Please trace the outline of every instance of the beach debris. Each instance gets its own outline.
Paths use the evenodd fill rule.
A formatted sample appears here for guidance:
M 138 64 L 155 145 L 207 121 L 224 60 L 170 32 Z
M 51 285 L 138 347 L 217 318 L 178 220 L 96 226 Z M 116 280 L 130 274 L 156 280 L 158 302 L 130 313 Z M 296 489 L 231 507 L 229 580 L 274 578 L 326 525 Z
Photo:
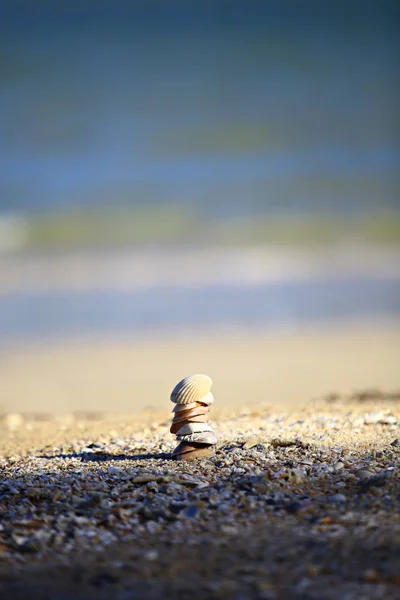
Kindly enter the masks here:
M 309 449 L 311 444 L 307 443 L 306 443 L 301 440 L 297 438 L 293 440 L 289 439 L 274 438 L 270 440 L 270 444 L 273 448 L 277 448 L 296 447 L 304 449 Z
M 378 424 L 387 425 L 397 425 L 397 418 L 393 415 L 387 412 L 382 412 L 374 411 L 364 415 L 364 423 L 367 425 L 374 425 Z
M 212 384 L 211 378 L 203 374 L 194 374 L 181 380 L 172 391 L 170 399 L 176 405 L 172 411 L 174 415 L 170 429 L 171 433 L 175 434 L 179 442 L 171 456 L 177 460 L 192 460 L 213 455 L 213 447 L 217 442 L 217 437 L 208 421 L 208 414 L 215 399 L 210 391 Z
M 10 413 L 5 416 L 4 422 L 5 420 L 5 424 L 9 431 L 15 431 L 24 425 L 25 421 L 24 416 L 18 413 Z

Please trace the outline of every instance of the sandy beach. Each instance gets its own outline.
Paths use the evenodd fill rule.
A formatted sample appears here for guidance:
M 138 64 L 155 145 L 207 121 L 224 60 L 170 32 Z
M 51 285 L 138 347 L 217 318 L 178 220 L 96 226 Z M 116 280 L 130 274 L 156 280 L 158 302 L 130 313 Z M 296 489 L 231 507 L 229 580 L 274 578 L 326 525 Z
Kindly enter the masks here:
M 400 524 L 399 517 L 399 394 L 376 392 L 322 399 L 297 408 L 259 406 L 217 416 L 213 422 L 219 438 L 214 456 L 188 463 L 170 460 L 175 441 L 169 430 L 169 421 L 153 411 L 136 417 L 49 418 L 45 421 L 23 420 L 9 414 L 0 425 L 0 594 L 2 598 L 47 600 L 132 599 L 141 598 L 242 599 L 395 599 L 399 597 Z
M 400 332 L 399 324 L 368 322 L 336 327 L 327 325 L 294 331 L 184 335 L 161 339 L 68 341 L 58 345 L 12 346 L 1 350 L 0 491 L 0 592 L 1 598 L 66 600 L 160 598 L 225 599 L 352 599 L 398 598 L 400 553 L 399 460 L 400 376 L 397 366 Z M 170 460 L 176 440 L 169 430 L 171 415 L 170 390 L 183 375 L 203 370 L 214 379 L 212 420 L 219 439 L 214 456 L 189 463 Z
M 168 396 L 175 383 L 185 375 L 195 372 L 206 372 L 213 378 L 218 409 L 233 409 L 265 403 L 275 406 L 296 406 L 327 393 L 348 393 L 356 390 L 373 388 L 390 390 L 400 388 L 400 372 L 398 365 L 400 346 L 400 322 L 382 321 L 328 323 L 274 331 L 261 330 L 192 333 L 132 339 L 113 338 L 65 340 L 61 343 L 17 344 L 0 347 L 0 412 L 57 413 L 72 413 L 76 411 L 101 412 L 107 411 L 135 414 L 145 409 L 169 411 Z

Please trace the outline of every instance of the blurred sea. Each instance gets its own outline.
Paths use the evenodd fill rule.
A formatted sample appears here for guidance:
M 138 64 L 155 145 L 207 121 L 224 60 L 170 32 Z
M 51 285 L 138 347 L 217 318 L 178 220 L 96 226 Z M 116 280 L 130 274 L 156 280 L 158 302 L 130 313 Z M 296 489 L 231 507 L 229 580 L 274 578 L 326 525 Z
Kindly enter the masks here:
M 31 218 L 81 207 L 141 207 L 189 209 L 207 223 L 281 215 L 346 215 L 399 213 L 398 176 L 400 161 L 397 102 L 400 79 L 398 44 L 398 5 L 394 2 L 336 2 L 331 4 L 311 2 L 134 2 L 24 2 L 17 0 L 0 6 L 0 215 Z M 298 258 L 296 249 L 249 255 L 245 249 L 228 253 L 211 249 L 200 257 L 194 247 L 153 251 L 143 257 L 138 249 L 103 255 L 101 247 L 94 258 L 86 253 L 52 257 L 52 252 L 31 256 L 31 249 L 3 256 L 0 266 L 0 336 L 4 338 L 86 332 L 130 332 L 186 327 L 298 323 L 303 320 L 400 315 L 400 280 L 397 255 L 355 250 L 358 240 L 351 240 L 348 252 L 325 253 L 317 262 L 312 254 Z
M 0 129 L 0 210 L 29 212 L 94 204 L 160 205 L 172 203 L 193 206 L 208 218 L 279 212 L 349 212 L 396 209 L 399 159 L 398 121 L 398 94 L 400 79 L 398 44 L 399 11 L 397 2 L 337 1 L 330 6 L 312 1 L 294 2 L 223 1 L 211 2 L 109 2 L 100 0 L 95 4 L 71 1 L 30 3 L 19 0 L 0 4 Z
M 162 335 L 168 333 L 255 329 L 294 330 L 300 325 L 329 322 L 333 323 L 400 318 L 400 251 L 357 248 L 331 248 L 321 251 L 253 247 L 220 249 L 185 249 L 83 254 L 66 256 L 16 257 L 5 264 L 0 262 L 0 339 L 4 342 L 31 339 L 48 339 L 68 336 L 119 335 L 125 336 Z

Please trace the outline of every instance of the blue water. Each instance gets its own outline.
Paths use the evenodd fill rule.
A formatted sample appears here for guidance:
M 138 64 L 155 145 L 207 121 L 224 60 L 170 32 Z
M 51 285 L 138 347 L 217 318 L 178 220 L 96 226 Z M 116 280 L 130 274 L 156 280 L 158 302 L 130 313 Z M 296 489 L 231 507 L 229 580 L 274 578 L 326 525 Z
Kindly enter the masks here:
M 0 211 L 33 211 L 89 204 L 187 204 L 210 216 L 290 211 L 337 212 L 392 208 L 398 207 L 397 185 L 400 156 L 398 135 L 398 94 L 400 79 L 397 38 L 398 9 L 395 2 L 337 1 L 333 3 L 232 1 L 110 2 L 100 0 L 94 5 L 75 1 L 30 3 L 18 0 L 0 5 Z
M 14 1 L 0 3 L 0 213 L 32 213 L 91 205 L 159 206 L 168 204 L 189 206 L 206 219 L 276 213 L 337 214 L 400 209 L 398 196 L 400 164 L 399 117 L 400 65 L 398 47 L 399 3 L 393 0 L 338 0 L 334 2 L 234 0 L 108 1 Z M 371 277 L 241 286 L 204 286 L 197 289 L 156 287 L 135 292 L 10 294 L 0 296 L 0 339 L 83 333 L 128 333 L 222 326 L 278 326 L 316 320 L 400 315 L 400 282 L 396 279 Z
M 209 285 L 191 289 L 182 286 L 153 288 L 129 292 L 109 292 L 12 294 L 0 297 L 0 338 L 3 342 L 27 338 L 42 339 L 74 335 L 101 335 L 115 334 L 130 336 L 185 331 L 218 330 L 228 328 L 277 328 L 296 327 L 304 323 L 316 323 L 324 321 L 339 322 L 343 320 L 400 316 L 400 279 L 365 277 L 331 281 L 318 279 L 294 283 L 277 283 L 266 285 Z

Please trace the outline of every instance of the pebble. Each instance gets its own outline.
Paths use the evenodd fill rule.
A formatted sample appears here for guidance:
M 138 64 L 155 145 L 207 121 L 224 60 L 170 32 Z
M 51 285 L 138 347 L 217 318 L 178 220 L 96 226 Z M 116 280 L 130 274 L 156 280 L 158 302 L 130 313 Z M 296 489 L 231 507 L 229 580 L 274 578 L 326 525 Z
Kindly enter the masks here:
M 340 493 L 336 493 L 330 497 L 331 502 L 338 503 L 342 503 L 346 502 L 346 497 L 345 495 Z
M 109 475 L 121 475 L 125 473 L 124 469 L 120 467 L 113 466 L 109 466 L 111 467 L 108 467 L 107 471 Z
M 334 471 L 338 471 L 342 469 L 343 469 L 344 465 L 344 463 L 339 461 L 340 462 L 338 462 L 333 465 Z
M 375 475 L 375 473 L 373 473 L 365 469 L 362 469 L 356 472 L 356 474 L 357 478 L 361 480 L 361 481 L 369 479 Z

